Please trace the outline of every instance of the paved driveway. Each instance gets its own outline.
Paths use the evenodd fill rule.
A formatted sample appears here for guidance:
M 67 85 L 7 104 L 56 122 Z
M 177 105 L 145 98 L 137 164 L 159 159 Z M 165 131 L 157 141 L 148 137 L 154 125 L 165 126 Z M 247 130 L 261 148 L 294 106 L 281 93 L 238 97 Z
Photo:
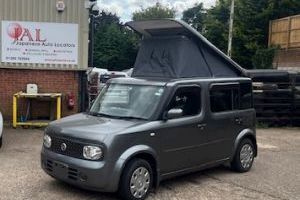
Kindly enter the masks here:
M 162 182 L 157 192 L 150 195 L 149 200 L 172 200 L 229 199 L 233 200 L 248 199 L 300 199 L 300 129 L 285 128 L 287 129 L 262 129 L 258 130 L 259 156 L 256 160 L 252 169 L 249 173 L 239 174 L 231 171 L 225 167 L 220 167 Z M 0 152 L 0 199 L 7 200 L 23 199 L 34 200 L 48 199 L 59 200 L 81 200 L 88 199 L 111 200 L 117 199 L 117 195 L 91 192 L 78 189 L 53 179 L 45 174 L 40 167 L 39 154 L 41 146 L 42 136 L 42 130 L 4 129 L 4 145 Z

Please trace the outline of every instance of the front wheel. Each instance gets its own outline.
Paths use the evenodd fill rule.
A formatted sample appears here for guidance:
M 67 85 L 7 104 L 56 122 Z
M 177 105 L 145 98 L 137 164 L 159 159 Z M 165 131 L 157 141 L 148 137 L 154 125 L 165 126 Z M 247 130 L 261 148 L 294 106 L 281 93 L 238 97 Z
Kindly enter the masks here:
M 254 146 L 251 140 L 246 138 L 241 141 L 235 153 L 235 155 L 233 160 L 231 163 L 231 168 L 239 172 L 246 172 L 250 170 L 252 166 L 254 159 L 255 151 Z
M 150 165 L 146 160 L 140 159 L 134 159 L 127 164 L 122 174 L 119 191 L 119 195 L 120 195 L 122 199 L 129 200 L 142 200 L 146 198 L 152 186 L 153 180 L 153 173 L 152 169 Z

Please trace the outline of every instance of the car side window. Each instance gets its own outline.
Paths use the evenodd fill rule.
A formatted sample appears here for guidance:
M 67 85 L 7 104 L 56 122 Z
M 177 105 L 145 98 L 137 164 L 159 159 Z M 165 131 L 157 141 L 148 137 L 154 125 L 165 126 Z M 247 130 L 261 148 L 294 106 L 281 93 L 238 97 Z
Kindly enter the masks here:
M 243 110 L 253 108 L 253 106 L 252 85 L 250 81 L 246 83 L 222 85 L 213 85 L 210 91 L 210 97 L 211 111 L 214 112 L 223 112 L 235 110 Z
M 213 85 L 210 91 L 210 99 L 211 111 L 214 112 L 223 112 L 228 111 L 235 110 L 239 109 L 239 90 L 237 86 L 238 85 L 215 85 L 214 87 Z
M 183 111 L 183 117 L 187 116 L 191 116 L 199 114 L 201 110 L 201 91 L 200 87 L 194 86 L 189 86 L 187 87 L 182 87 L 178 88 L 169 105 L 168 104 L 167 110 L 176 109 L 182 109 Z
M 240 86 L 240 109 L 246 109 L 253 108 L 253 102 L 252 89 L 252 85 L 249 81 L 249 83 L 241 83 Z

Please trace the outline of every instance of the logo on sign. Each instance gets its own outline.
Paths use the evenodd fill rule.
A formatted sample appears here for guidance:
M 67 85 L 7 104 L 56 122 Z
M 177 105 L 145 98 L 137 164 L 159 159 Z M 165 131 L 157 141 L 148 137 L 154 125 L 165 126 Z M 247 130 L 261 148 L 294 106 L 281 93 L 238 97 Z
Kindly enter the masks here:
M 44 42 L 47 40 L 41 38 L 41 29 L 30 30 L 27 28 L 21 26 L 20 24 L 16 23 L 10 23 L 7 28 L 7 33 L 10 38 L 14 39 L 14 41 L 21 41 L 38 42 Z

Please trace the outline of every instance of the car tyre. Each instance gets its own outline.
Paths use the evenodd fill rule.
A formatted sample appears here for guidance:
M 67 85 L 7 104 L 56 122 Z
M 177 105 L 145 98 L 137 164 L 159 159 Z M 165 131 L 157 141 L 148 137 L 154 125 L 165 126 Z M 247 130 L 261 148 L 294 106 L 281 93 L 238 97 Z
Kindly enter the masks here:
M 252 141 L 251 140 L 246 138 L 247 139 L 243 139 L 239 144 L 236 150 L 235 155 L 231 163 L 231 168 L 236 171 L 239 172 L 243 173 L 244 172 L 248 172 L 251 168 L 252 167 L 255 155 L 255 149 Z
M 148 195 L 153 184 L 153 171 L 150 165 L 146 160 L 142 159 L 133 159 L 126 165 L 123 171 L 122 176 L 120 181 L 119 192 L 120 197 L 125 200 L 144 200 Z
M 2 146 L 2 137 L 0 137 L 0 149 Z

